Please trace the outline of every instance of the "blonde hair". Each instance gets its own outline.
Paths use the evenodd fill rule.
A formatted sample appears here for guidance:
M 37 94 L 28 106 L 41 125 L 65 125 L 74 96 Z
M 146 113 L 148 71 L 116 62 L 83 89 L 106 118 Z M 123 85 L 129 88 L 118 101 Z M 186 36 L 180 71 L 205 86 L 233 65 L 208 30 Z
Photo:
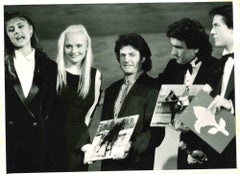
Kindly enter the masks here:
M 79 80 L 77 90 L 78 95 L 84 98 L 85 98 L 89 91 L 90 86 L 91 70 L 93 56 L 92 52 L 91 39 L 88 34 L 86 29 L 83 25 L 79 24 L 81 25 L 72 25 L 68 27 L 61 33 L 59 38 L 58 41 L 58 51 L 56 61 L 58 65 L 57 85 L 56 86 L 57 92 L 60 93 L 63 87 L 67 85 L 66 74 L 64 56 L 64 46 L 65 38 L 67 33 L 79 33 L 84 35 L 87 39 L 87 49 L 85 57 L 79 67 L 80 72 L 79 76 Z

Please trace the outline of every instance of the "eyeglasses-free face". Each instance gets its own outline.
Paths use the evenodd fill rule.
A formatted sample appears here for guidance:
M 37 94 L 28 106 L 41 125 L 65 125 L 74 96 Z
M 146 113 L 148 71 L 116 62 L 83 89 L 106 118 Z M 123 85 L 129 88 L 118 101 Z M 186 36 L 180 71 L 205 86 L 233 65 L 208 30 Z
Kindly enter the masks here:
M 129 45 L 127 46 L 123 46 L 120 50 L 120 67 L 126 76 L 127 75 L 134 75 L 138 73 L 141 68 L 143 63 L 145 59 L 146 58 L 141 58 L 140 53 L 138 50 Z
M 74 32 L 72 33 L 66 33 L 64 45 L 64 49 L 65 61 L 66 59 L 67 63 L 71 63 L 73 65 L 77 64 L 81 64 L 81 63 L 85 57 L 87 49 L 87 39 L 83 34 Z
M 16 17 L 18 18 L 13 18 L 6 22 L 6 31 L 9 38 L 13 45 L 17 48 L 22 48 L 26 46 L 31 46 L 31 38 L 33 34 L 33 28 L 24 18 L 20 18 Z

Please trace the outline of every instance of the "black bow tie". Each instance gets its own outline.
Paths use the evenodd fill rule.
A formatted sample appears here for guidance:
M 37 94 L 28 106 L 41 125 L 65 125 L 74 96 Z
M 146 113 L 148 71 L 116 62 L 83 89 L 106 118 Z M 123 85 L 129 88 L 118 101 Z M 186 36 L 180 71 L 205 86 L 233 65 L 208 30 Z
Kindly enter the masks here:
M 221 61 L 224 65 L 225 63 L 228 59 L 229 58 L 231 57 L 234 58 L 234 54 L 232 52 L 231 54 L 227 54 L 222 56 Z
M 191 75 L 193 71 L 193 68 L 191 64 L 189 63 L 188 63 L 184 65 L 184 67 L 187 72 L 188 69 Z
M 191 63 L 188 63 L 184 65 L 184 67 L 187 72 L 188 69 L 191 75 L 193 71 L 193 67 Z M 202 60 L 197 59 L 195 62 L 195 66 Z

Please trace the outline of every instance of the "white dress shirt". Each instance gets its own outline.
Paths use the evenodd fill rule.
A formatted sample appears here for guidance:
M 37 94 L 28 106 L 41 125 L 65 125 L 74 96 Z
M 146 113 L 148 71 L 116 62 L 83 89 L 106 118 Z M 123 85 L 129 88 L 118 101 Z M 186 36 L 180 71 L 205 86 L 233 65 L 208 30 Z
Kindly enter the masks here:
M 234 63 L 234 59 L 231 57 L 229 57 L 226 62 L 224 66 L 223 75 L 221 90 L 220 96 L 221 95 L 223 98 L 225 95 L 228 83 L 230 78 L 231 72 L 233 68 Z M 233 52 L 227 52 L 225 49 L 223 52 L 223 55 L 226 55 L 231 53 Z
M 234 65 L 234 61 L 233 57 L 229 57 L 225 63 L 223 72 L 223 76 L 221 89 L 220 96 L 224 98 L 226 91 L 228 85 L 232 70 Z M 233 115 L 235 113 L 234 108 L 232 100 L 229 100 L 230 107 L 230 111 Z M 228 52 L 225 48 L 222 55 L 224 55 L 222 56 L 233 53 L 233 51 Z
M 31 53 L 25 57 L 19 51 L 15 50 L 14 62 L 14 66 L 23 91 L 24 96 L 27 97 L 29 93 L 32 86 L 33 79 L 35 66 L 35 49 L 33 49 Z
M 201 66 L 202 62 L 200 60 L 197 64 L 196 61 L 199 59 L 197 58 L 193 59 L 190 63 L 191 64 L 193 69 L 192 70 L 192 74 L 188 71 L 190 70 L 187 70 L 185 76 L 184 80 L 184 84 L 187 86 L 192 85 L 196 77 Z

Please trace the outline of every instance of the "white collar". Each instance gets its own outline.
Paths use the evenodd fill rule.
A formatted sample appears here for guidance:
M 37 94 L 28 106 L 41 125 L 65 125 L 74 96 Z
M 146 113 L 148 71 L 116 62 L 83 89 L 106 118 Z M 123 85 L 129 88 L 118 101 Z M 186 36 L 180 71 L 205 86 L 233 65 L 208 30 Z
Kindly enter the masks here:
M 197 63 L 196 63 L 198 59 L 197 57 L 193 59 L 190 63 L 194 69 L 195 68 L 197 67 L 198 64 L 199 66 L 200 61 Z
M 135 83 L 138 78 L 143 74 L 143 72 L 141 69 L 135 76 L 131 76 L 131 77 L 126 76 L 124 79 L 124 83 L 127 84 L 131 84 Z
M 35 54 L 35 49 L 33 48 L 31 52 L 26 56 L 23 56 L 21 52 L 17 50 L 13 51 L 15 52 L 15 58 L 18 62 L 19 59 L 19 61 L 23 61 L 34 62 L 35 58 L 34 60 Z
M 233 50 L 229 51 L 228 51 L 225 49 L 224 48 L 222 55 L 225 55 L 233 53 Z

